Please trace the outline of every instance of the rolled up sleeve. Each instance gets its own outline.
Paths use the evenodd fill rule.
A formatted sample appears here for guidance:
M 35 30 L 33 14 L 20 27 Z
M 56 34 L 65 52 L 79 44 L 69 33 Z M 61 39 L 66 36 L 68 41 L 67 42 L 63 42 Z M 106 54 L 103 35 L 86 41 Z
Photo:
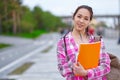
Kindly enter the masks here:
M 58 65 L 58 69 L 61 74 L 63 77 L 67 77 L 71 75 L 72 73 L 72 69 L 70 68 L 70 64 L 68 63 L 70 63 L 67 59 L 66 55 L 65 54 L 64 45 L 62 40 L 60 40 L 57 45 L 57 53 Z
M 87 70 L 88 74 L 88 80 L 94 79 L 102 77 L 108 73 L 110 72 L 110 63 L 111 61 L 108 54 L 105 52 L 105 48 L 103 40 L 101 40 L 101 50 L 100 55 L 99 66 L 95 68 L 91 69 L 89 69 Z

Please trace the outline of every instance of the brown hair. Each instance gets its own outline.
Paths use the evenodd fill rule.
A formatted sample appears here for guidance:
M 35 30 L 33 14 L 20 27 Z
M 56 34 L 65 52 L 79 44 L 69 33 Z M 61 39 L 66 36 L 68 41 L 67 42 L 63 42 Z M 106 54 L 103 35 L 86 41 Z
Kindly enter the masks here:
M 93 11 L 91 7 L 86 5 L 82 5 L 78 7 L 75 11 L 73 15 L 73 20 L 75 16 L 79 9 L 83 8 L 88 10 L 90 13 L 90 20 L 92 20 L 93 15 Z
M 91 7 L 86 5 L 82 5 L 78 7 L 75 11 L 73 15 L 73 20 L 75 16 L 79 9 L 83 8 L 88 10 L 90 13 L 90 20 L 92 20 L 93 16 L 93 11 Z M 89 34 L 88 31 L 88 29 L 89 25 L 86 29 L 87 36 Z

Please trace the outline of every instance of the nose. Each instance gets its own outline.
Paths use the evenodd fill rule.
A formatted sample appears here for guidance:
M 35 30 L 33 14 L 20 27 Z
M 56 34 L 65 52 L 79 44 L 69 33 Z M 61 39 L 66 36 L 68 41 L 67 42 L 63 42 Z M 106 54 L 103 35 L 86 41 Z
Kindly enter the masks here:
M 80 18 L 80 22 L 83 22 L 84 21 L 83 18 Z

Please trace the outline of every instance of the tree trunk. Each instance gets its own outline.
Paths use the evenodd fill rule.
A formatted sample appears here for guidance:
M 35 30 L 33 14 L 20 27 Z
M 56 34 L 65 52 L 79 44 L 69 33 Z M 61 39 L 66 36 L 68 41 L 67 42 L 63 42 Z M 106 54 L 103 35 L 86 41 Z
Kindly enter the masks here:
M 18 32 L 21 32 L 20 23 L 20 15 L 21 14 L 17 13 L 17 23 L 18 27 L 17 25 L 18 29 Z
M 17 32 L 17 26 L 16 17 L 16 13 L 13 9 L 12 13 L 13 21 L 13 33 L 16 34 Z
M 8 4 L 7 0 L 4 0 L 4 8 L 5 16 L 5 20 L 7 20 L 7 15 L 8 13 L 7 10 L 8 12 L 7 7 L 7 2 Z
M 1 15 L 0 18 L 0 34 L 2 34 L 2 24 Z

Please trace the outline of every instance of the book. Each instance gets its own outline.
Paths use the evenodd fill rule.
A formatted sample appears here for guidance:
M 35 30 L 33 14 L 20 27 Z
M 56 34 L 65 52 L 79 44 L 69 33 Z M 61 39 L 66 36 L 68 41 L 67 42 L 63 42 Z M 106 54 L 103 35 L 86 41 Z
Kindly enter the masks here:
M 79 45 L 79 52 L 77 57 L 77 61 L 86 69 L 94 68 L 98 66 L 100 54 L 100 49 L 101 43 L 99 40 L 98 42 L 90 43 L 83 43 Z

